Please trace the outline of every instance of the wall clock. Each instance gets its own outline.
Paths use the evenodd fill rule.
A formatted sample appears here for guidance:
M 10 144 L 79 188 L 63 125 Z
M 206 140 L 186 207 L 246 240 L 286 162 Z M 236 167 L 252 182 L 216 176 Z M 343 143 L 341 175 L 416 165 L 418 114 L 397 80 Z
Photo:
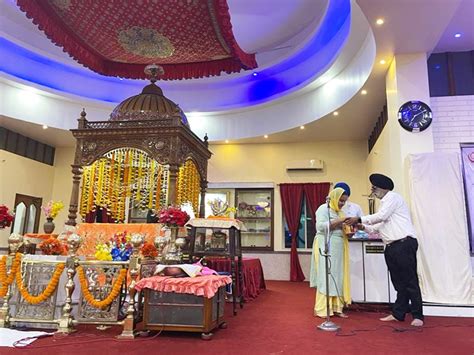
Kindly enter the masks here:
M 419 132 L 423 131 L 429 127 L 432 122 L 433 114 L 432 116 L 432 111 L 428 105 L 420 101 L 408 101 L 401 106 L 398 112 L 398 120 L 401 126 L 405 129 L 412 132 Z

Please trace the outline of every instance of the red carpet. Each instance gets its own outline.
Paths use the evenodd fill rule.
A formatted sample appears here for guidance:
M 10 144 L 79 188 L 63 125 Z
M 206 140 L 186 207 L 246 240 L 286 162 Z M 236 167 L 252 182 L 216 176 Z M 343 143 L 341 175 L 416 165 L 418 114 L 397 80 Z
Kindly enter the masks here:
M 199 333 L 163 333 L 150 338 L 139 338 L 133 341 L 118 341 L 112 337 L 120 333 L 120 329 L 116 327 L 101 332 L 90 326 L 79 327 L 79 331 L 67 337 L 57 338 L 52 337 L 40 339 L 24 349 L 0 348 L 0 354 L 86 354 L 90 355 L 123 354 L 316 354 L 447 354 L 474 354 L 474 318 L 425 317 L 425 325 L 422 329 L 410 327 L 408 319 L 403 323 L 384 324 L 378 320 L 382 313 L 372 312 L 348 311 L 349 319 L 336 318 L 333 320 L 343 328 L 339 334 L 320 331 L 315 327 L 323 321 L 312 316 L 314 290 L 309 288 L 307 283 L 299 283 L 268 281 L 266 290 L 256 299 L 246 304 L 237 316 L 232 316 L 231 305 L 226 306 L 228 328 L 215 330 L 212 341 L 202 341 Z

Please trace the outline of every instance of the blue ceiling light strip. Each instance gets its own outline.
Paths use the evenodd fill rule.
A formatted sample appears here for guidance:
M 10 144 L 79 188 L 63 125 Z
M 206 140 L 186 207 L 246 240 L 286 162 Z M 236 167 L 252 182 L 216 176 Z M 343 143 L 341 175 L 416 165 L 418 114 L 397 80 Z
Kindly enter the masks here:
M 270 68 L 260 71 L 256 81 L 250 88 L 247 99 L 254 104 L 263 102 L 280 97 L 310 82 L 334 61 L 349 36 L 350 28 L 351 5 L 349 0 L 331 0 L 329 2 L 326 14 L 315 36 L 307 43 L 305 47 L 293 56 Z
M 297 53 L 271 67 L 258 71 L 256 76 L 251 71 L 235 78 L 230 77 L 224 81 L 219 82 L 216 87 L 222 86 L 223 91 L 226 91 L 225 97 L 209 97 L 213 104 L 204 101 L 194 102 L 191 96 L 189 106 L 195 106 L 196 111 L 205 111 L 224 110 L 254 105 L 266 102 L 288 94 L 308 84 L 324 72 L 335 59 L 343 47 L 349 35 L 350 29 L 351 5 L 349 0 L 329 0 L 325 15 L 317 31 L 304 47 Z M 86 69 L 79 68 L 56 61 L 22 47 L 4 38 L 0 38 L 0 70 L 11 76 L 51 89 L 85 98 L 107 102 L 117 103 L 130 96 L 135 95 L 140 92 L 146 81 L 140 80 L 121 80 L 120 78 L 103 76 Z M 189 83 L 183 83 L 183 88 L 188 91 L 193 88 L 193 81 Z M 179 87 L 175 85 L 175 95 L 179 91 Z M 185 107 L 189 103 L 183 102 L 181 106 Z M 239 86 L 246 89 L 234 90 Z
M 86 69 L 76 68 L 51 59 L 24 48 L 0 36 L 0 70 L 10 75 L 32 83 L 37 84 L 50 89 L 87 98 L 108 102 L 120 102 L 123 98 L 123 92 L 110 92 L 110 90 L 104 90 L 104 84 L 124 84 L 117 78 L 102 76 Z

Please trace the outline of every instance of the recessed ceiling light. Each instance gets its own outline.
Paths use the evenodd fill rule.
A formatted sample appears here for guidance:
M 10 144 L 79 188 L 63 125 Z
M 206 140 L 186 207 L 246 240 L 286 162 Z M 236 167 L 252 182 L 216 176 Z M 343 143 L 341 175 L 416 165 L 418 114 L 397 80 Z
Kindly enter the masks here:
M 361 93 L 361 95 L 367 95 L 367 90 L 362 90 Z
M 379 25 L 383 25 L 384 23 L 384 19 L 382 18 L 380 18 L 376 20 L 376 24 Z
M 461 33 L 457 33 L 453 36 L 456 38 L 459 38 L 463 35 Z
M 334 111 L 333 114 L 334 116 L 338 116 L 339 115 L 338 111 Z
M 258 76 L 258 73 L 257 72 L 253 72 L 252 74 L 254 77 Z
M 48 129 L 48 126 L 47 125 L 43 125 L 42 128 L 44 129 Z
M 305 129 L 305 126 L 301 125 L 303 126 L 300 126 L 301 131 L 302 130 Z
M 386 61 L 382 59 L 382 61 L 381 59 L 379 63 L 383 65 L 386 64 Z
M 225 140 L 225 143 L 229 143 L 229 140 Z
M 268 135 L 264 135 L 264 138 L 267 139 L 268 137 Z

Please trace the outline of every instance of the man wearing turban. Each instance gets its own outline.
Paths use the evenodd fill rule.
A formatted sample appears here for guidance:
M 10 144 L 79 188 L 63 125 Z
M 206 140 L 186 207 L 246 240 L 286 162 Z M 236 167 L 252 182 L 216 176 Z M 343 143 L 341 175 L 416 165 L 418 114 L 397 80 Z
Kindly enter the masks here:
M 386 247 L 384 253 L 385 258 L 392 282 L 397 293 L 397 298 L 392 308 L 392 314 L 380 320 L 385 321 L 404 321 L 406 313 L 411 313 L 413 317 L 412 326 L 423 326 L 422 298 L 418 279 L 416 254 L 418 247 L 415 231 L 408 207 L 400 194 L 393 192 L 394 184 L 390 177 L 380 174 L 372 174 L 369 178 L 372 185 L 372 194 L 381 201 L 379 211 L 375 214 L 359 217 L 354 217 L 345 223 L 353 224 L 358 223 L 358 228 L 379 232 Z

